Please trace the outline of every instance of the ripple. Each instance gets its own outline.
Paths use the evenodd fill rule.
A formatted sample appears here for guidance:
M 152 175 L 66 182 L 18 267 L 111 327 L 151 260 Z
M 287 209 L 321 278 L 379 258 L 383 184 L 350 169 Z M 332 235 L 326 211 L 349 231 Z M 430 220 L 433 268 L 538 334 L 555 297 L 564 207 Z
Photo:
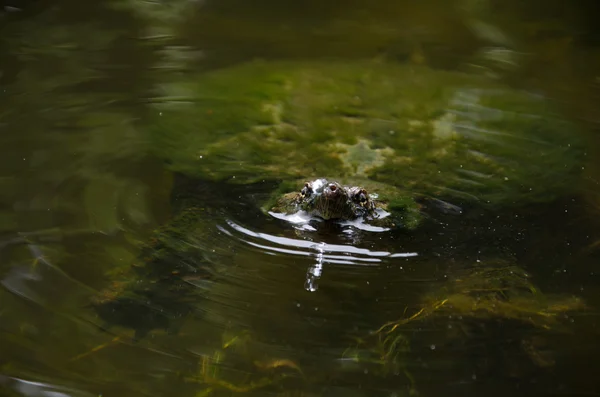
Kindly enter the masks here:
M 299 227 L 303 230 L 315 231 L 316 229 L 308 223 L 312 221 L 319 221 L 319 219 L 311 216 L 303 210 L 290 215 L 283 214 L 269 211 L 268 214 L 274 218 L 286 221 Z M 391 228 L 370 225 L 362 220 L 355 220 L 339 221 L 338 223 L 343 226 L 351 226 L 356 229 L 371 232 L 382 232 L 389 231 Z M 390 213 L 381 209 L 376 209 L 378 219 L 382 219 L 390 215 Z
M 376 251 L 345 244 L 332 244 L 320 241 L 312 241 L 272 235 L 267 233 L 256 232 L 240 225 L 227 218 L 226 223 L 235 232 L 241 234 L 238 238 L 242 242 L 255 248 L 259 248 L 263 253 L 272 255 L 279 254 L 295 255 L 306 257 L 313 257 L 315 261 L 313 265 L 309 267 L 306 274 L 305 289 L 312 292 L 318 289 L 317 281 L 321 278 L 323 271 L 323 266 L 328 263 L 333 264 L 364 266 L 377 266 L 381 263 L 383 258 L 409 258 L 418 256 L 418 252 L 400 252 Z M 219 226 L 219 230 L 235 238 L 233 233 L 224 228 Z

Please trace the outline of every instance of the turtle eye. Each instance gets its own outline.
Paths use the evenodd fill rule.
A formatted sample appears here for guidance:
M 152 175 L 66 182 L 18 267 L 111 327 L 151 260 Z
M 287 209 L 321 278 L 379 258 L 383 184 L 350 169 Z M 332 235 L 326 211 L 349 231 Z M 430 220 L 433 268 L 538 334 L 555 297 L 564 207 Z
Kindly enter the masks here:
M 360 204 L 363 205 L 368 201 L 368 198 L 366 190 L 362 189 L 362 190 L 358 192 L 356 196 L 355 196 Z
M 329 188 L 332 192 L 336 191 L 337 187 L 335 184 L 331 184 L 330 183 Z
M 307 182 L 304 187 L 301 191 L 301 193 L 302 197 L 306 197 L 306 196 L 311 194 L 312 192 L 312 190 L 309 184 Z

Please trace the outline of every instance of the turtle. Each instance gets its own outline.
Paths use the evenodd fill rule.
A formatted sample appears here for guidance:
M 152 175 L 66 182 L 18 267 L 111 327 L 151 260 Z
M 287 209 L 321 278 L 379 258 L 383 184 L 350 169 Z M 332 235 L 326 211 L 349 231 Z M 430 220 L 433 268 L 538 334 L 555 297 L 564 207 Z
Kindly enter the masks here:
M 399 227 L 411 230 L 417 227 L 423 219 L 422 203 L 426 198 L 416 196 L 412 197 L 406 192 L 400 189 L 391 189 L 384 184 L 363 180 L 338 180 L 331 178 L 318 178 L 311 181 L 305 181 L 301 187 L 286 193 L 276 193 L 272 195 L 271 200 L 262 206 L 262 211 L 274 217 L 298 223 L 304 223 L 314 219 L 352 225 L 360 229 L 384 231 Z
M 356 186 L 343 186 L 338 182 L 321 178 L 310 182 L 306 182 L 300 193 L 289 193 L 284 195 L 278 199 L 276 205 L 272 209 L 276 212 L 289 214 L 295 212 L 304 211 L 311 215 L 315 215 L 326 220 L 335 219 L 343 219 L 348 220 L 362 217 L 367 219 L 371 219 L 379 217 L 377 210 L 381 209 L 377 202 L 371 199 L 367 191 L 363 188 Z
M 569 193 L 581 167 L 584 148 L 575 125 L 565 120 L 542 95 L 512 88 L 488 77 L 379 60 L 293 60 L 265 61 L 257 60 L 185 76 L 185 81 L 175 81 L 159 86 L 159 97 L 151 101 L 148 120 L 143 124 L 151 150 L 183 182 L 174 188 L 177 210 L 173 220 L 156 232 L 152 243 L 145 245 L 141 261 L 124 287 L 97 303 L 98 312 L 111 313 L 123 306 L 123 297 L 155 306 L 164 314 L 175 305 L 174 317 L 184 317 L 193 309 L 180 302 L 194 301 L 196 292 L 185 278 L 210 278 L 201 260 L 193 263 L 187 255 L 192 244 L 183 244 L 191 229 L 208 230 L 214 209 L 196 189 L 213 183 L 240 186 L 271 183 L 273 194 L 258 206 L 264 213 L 290 221 L 298 213 L 327 222 L 350 222 L 374 225 L 379 232 L 397 228 L 416 230 L 425 218 L 420 202 L 424 199 L 479 206 L 501 210 L 512 205 L 546 202 Z M 161 313 L 160 320 L 145 322 L 148 328 L 169 323 Z

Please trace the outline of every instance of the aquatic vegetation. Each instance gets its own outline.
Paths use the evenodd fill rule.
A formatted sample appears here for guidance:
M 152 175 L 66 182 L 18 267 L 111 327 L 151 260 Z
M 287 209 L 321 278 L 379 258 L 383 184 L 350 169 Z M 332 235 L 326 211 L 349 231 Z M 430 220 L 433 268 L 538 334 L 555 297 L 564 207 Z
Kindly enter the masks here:
M 341 179 L 350 177 L 379 181 L 416 193 L 478 202 L 482 205 L 497 206 L 551 200 L 572 189 L 571 180 L 580 170 L 582 151 L 576 127 L 563 119 L 543 97 L 509 88 L 494 80 L 462 73 L 442 71 L 419 66 L 372 61 L 340 62 L 297 61 L 293 62 L 252 62 L 202 74 L 181 84 L 175 83 L 163 86 L 166 101 L 155 104 L 155 116 L 148 127 L 154 152 L 169 163 L 172 170 L 190 177 L 240 184 L 269 180 L 289 180 L 329 176 Z
M 214 391 L 221 389 L 239 393 L 248 392 L 269 386 L 276 385 L 284 379 L 290 377 L 304 377 L 302 370 L 295 362 L 289 359 L 268 357 L 257 361 L 256 356 L 265 355 L 251 349 L 249 345 L 253 342 L 252 335 L 248 332 L 242 332 L 229 338 L 224 334 L 224 340 L 220 349 L 209 355 L 202 355 L 198 376 L 188 377 L 187 381 L 202 384 L 205 388 L 196 394 L 197 397 L 210 395 Z
M 202 253 L 205 248 L 203 244 L 210 244 L 206 237 L 210 235 L 212 228 L 200 221 L 208 222 L 211 216 L 212 210 L 191 206 L 180 213 L 170 222 L 155 230 L 148 242 L 142 244 L 138 262 L 123 271 L 117 276 L 113 276 L 111 285 L 96 295 L 92 304 L 99 316 L 106 322 L 105 326 L 118 325 L 134 329 L 136 339 L 142 338 L 152 329 L 164 329 L 174 333 L 200 300 L 202 289 L 198 288 L 199 284 L 212 278 L 211 268 L 205 261 Z
M 410 351 L 410 341 L 405 335 L 398 333 L 392 337 L 383 339 L 379 338 L 373 342 L 373 338 L 361 338 L 357 339 L 355 346 L 349 347 L 343 354 L 340 360 L 346 370 L 350 367 L 356 371 L 369 371 L 379 378 L 394 377 L 402 373 L 407 382 L 405 386 L 410 396 L 414 396 L 419 394 L 415 378 L 407 368 L 408 360 L 408 354 Z
M 537 287 L 530 282 L 528 274 L 522 269 L 514 265 L 498 261 L 490 264 L 478 265 L 459 271 L 441 288 L 423 296 L 420 309 L 414 313 L 384 324 L 372 334 L 376 341 L 374 349 L 379 351 L 384 365 L 401 365 L 403 356 L 410 346 L 407 333 L 415 323 L 422 323 L 428 319 L 436 318 L 453 319 L 462 327 L 467 328 L 475 324 L 490 321 L 514 321 L 534 328 L 552 333 L 569 332 L 568 314 L 580 312 L 587 307 L 579 297 L 566 297 L 543 294 Z M 536 353 L 534 344 L 524 338 L 521 342 L 524 352 L 539 366 L 549 362 Z
M 406 380 L 406 388 L 410 395 L 418 394 L 418 377 L 413 374 L 416 362 L 427 361 L 427 353 L 421 350 L 431 351 L 436 345 L 430 345 L 427 334 L 436 329 L 433 339 L 441 350 L 445 345 L 454 346 L 457 341 L 463 348 L 469 346 L 469 340 L 476 340 L 499 323 L 512 322 L 507 327 L 503 327 L 503 335 L 511 334 L 510 338 L 516 340 L 517 355 L 506 355 L 508 361 L 523 360 L 538 368 L 544 369 L 555 365 L 550 343 L 565 339 L 559 336 L 572 331 L 569 315 L 580 312 L 587 307 L 579 298 L 543 294 L 530 280 L 527 273 L 515 265 L 499 261 L 483 264 L 478 264 L 466 269 L 456 270 L 455 275 L 441 285 L 422 296 L 420 306 L 413 312 L 399 307 L 399 312 L 404 312 L 400 318 L 386 323 L 369 334 L 358 337 L 355 344 L 347 349 L 341 360 L 346 367 L 368 371 L 380 377 L 383 381 L 390 376 L 403 375 Z M 462 364 L 454 349 L 452 356 L 455 361 L 445 362 L 439 355 L 429 364 L 432 371 L 441 366 L 445 373 Z M 511 352 L 515 353 L 515 347 L 511 345 Z M 477 343 L 475 349 L 481 349 Z
M 529 275 L 517 266 L 502 264 L 496 266 L 476 268 L 467 270 L 465 274 L 453 277 L 452 283 L 443 294 L 444 298 L 436 294 L 425 298 L 427 306 L 437 313 L 444 312 L 482 319 L 491 318 L 510 319 L 528 323 L 537 328 L 552 330 L 559 330 L 564 325 L 560 315 L 580 311 L 586 307 L 582 300 L 576 296 L 569 297 L 553 296 L 544 294 L 540 291 L 528 280 Z

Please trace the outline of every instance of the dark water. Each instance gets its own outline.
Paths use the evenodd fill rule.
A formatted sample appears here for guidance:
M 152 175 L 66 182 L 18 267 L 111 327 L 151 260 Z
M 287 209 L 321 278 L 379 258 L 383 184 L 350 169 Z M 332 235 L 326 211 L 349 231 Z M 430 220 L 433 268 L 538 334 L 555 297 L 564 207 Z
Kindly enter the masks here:
M 14 1 L 0 15 L 0 394 L 11 396 L 140 396 L 279 395 L 283 396 L 592 395 L 598 394 L 598 331 L 600 235 L 600 164 L 597 159 L 600 94 L 600 36 L 595 17 L 600 11 L 594 1 L 295 1 L 100 1 Z M 382 57 L 392 61 L 493 76 L 513 86 L 546 96 L 558 104 L 565 117 L 580 125 L 586 144 L 584 165 L 569 195 L 544 204 L 517 204 L 500 212 L 465 206 L 461 215 L 440 209 L 420 230 L 373 233 L 336 229 L 300 230 L 260 212 L 256 203 L 274 188 L 267 182 L 249 186 L 207 185 L 202 192 L 205 207 L 212 209 L 201 233 L 186 236 L 210 274 L 210 280 L 187 280 L 199 292 L 192 303 L 174 295 L 173 306 L 141 305 L 107 326 L 90 304 L 140 258 L 140 245 L 153 237 L 153 230 L 171 219 L 175 208 L 171 196 L 175 178 L 152 152 L 143 124 L 153 110 L 148 104 L 170 100 L 161 94 L 172 79 L 184 80 L 193 73 L 256 59 L 356 59 Z M 169 326 L 159 328 L 143 314 L 147 311 L 169 319 Z M 134 341 L 134 329 L 146 326 L 148 333 Z M 489 305 L 477 313 L 473 305 Z

